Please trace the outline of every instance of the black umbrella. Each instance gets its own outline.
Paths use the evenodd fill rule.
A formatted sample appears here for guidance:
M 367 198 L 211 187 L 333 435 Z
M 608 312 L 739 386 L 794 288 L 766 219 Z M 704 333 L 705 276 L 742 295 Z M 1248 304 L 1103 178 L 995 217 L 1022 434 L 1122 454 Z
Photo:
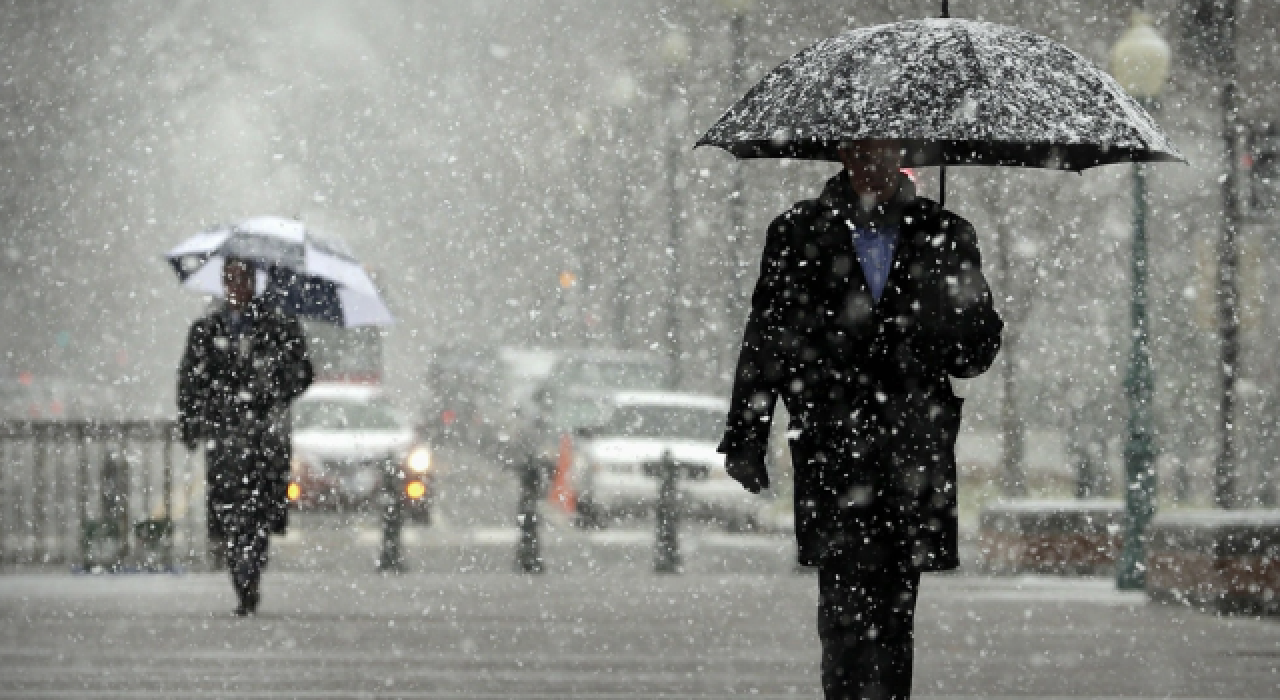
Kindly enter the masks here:
M 1044 37 L 1020 29 L 979 21 L 946 18 L 914 20 L 857 29 L 819 42 L 772 70 L 710 128 L 697 144 L 721 147 L 739 158 L 790 158 L 837 161 L 841 142 L 895 138 L 905 145 L 907 166 L 960 165 L 1004 165 L 1078 171 L 1107 163 L 1142 161 L 1186 161 L 1142 107 L 1112 77 L 1075 52 Z

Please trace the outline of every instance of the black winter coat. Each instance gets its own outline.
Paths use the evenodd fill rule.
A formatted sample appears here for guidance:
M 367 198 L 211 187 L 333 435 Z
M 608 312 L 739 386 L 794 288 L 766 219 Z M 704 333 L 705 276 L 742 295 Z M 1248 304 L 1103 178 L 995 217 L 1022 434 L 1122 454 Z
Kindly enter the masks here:
M 291 435 L 288 412 L 289 404 L 312 384 L 313 372 L 299 320 L 278 312 L 258 298 L 244 311 L 251 320 L 251 330 L 238 344 L 232 341 L 225 309 L 218 309 L 192 323 L 178 374 L 178 411 L 183 440 L 192 450 L 203 441 L 207 447 L 207 477 L 211 509 L 229 505 L 253 493 L 262 502 L 255 504 L 274 532 L 283 533 L 287 519 L 287 493 L 291 453 Z M 210 524 L 219 535 L 211 513 Z
M 920 572 L 958 567 L 955 442 L 963 403 L 951 390 L 950 377 L 973 377 L 987 370 L 997 354 L 1003 326 L 982 273 L 976 234 L 969 222 L 916 195 L 905 177 L 897 199 L 886 207 L 883 220 L 900 228 L 890 272 L 880 301 L 874 301 L 856 255 L 850 223 L 856 206 L 846 173 L 830 179 L 820 199 L 800 201 L 770 225 L 744 337 L 721 452 L 763 462 L 775 400 L 781 397 L 791 417 L 788 434 L 795 474 L 795 511 L 800 564 L 818 565 L 840 558 L 891 557 Z

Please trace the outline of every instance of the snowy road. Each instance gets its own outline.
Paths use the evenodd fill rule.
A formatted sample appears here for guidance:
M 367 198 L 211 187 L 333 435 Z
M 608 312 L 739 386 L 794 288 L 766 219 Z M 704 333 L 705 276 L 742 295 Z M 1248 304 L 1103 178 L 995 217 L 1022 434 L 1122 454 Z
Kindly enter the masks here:
M 681 531 L 685 576 L 654 575 L 652 522 L 625 522 L 602 531 L 581 531 L 551 512 L 541 535 L 548 574 L 532 578 L 513 574 L 515 485 L 513 476 L 478 458 L 454 455 L 441 474 L 440 503 L 431 527 L 408 526 L 403 542 L 409 573 L 393 577 L 373 573 L 381 532 L 370 515 L 305 514 L 295 518 L 288 535 L 274 540 L 262 614 L 249 620 L 230 617 L 233 599 L 225 574 L 78 576 L 48 572 L 0 575 L 0 698 L 126 698 L 310 698 L 817 697 L 816 579 L 793 571 L 794 543 L 786 535 L 730 534 L 706 525 L 689 524 Z M 1280 698 L 1280 622 L 1219 618 L 1146 603 L 1141 595 L 1116 593 L 1108 580 L 926 576 L 919 611 L 916 686 L 919 697 L 985 697 Z
M 219 575 L 87 577 L 28 575 L 0 577 L 0 698 L 113 697 L 339 698 L 660 697 L 816 697 L 817 646 L 813 631 L 816 580 L 807 575 L 611 575 L 414 574 L 399 576 L 277 573 L 267 578 L 263 614 L 253 619 L 233 619 L 231 589 Z M 1114 593 L 1109 582 L 928 576 L 921 597 L 916 684 L 921 697 L 988 697 L 1273 698 L 1280 695 L 1280 623 L 1226 619 L 1145 603 L 1139 595 Z
M 431 526 L 406 525 L 402 537 L 403 558 L 409 571 L 417 573 L 511 572 L 515 561 L 518 488 L 516 475 L 479 455 L 461 450 L 441 450 L 436 499 Z M 363 571 L 373 569 L 382 538 L 380 520 L 368 514 L 307 513 L 293 516 L 288 536 L 272 539 L 272 571 Z M 545 565 L 550 572 L 574 573 L 607 571 L 650 572 L 654 554 L 654 524 L 652 519 L 625 520 L 597 532 L 573 528 L 567 515 L 544 503 L 540 542 Z M 685 522 L 682 526 L 680 547 L 686 570 L 691 573 L 789 573 L 795 562 L 795 544 L 790 535 L 732 534 L 706 523 Z

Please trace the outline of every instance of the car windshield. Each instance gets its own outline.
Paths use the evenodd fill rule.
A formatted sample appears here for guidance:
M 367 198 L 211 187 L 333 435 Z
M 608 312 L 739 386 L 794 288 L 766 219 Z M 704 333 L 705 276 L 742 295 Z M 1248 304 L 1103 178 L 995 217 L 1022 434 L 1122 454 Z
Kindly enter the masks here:
M 703 441 L 718 441 L 723 429 L 725 415 L 723 411 L 694 407 L 662 405 L 649 406 L 622 406 L 617 408 L 598 432 L 598 434 L 613 436 L 687 439 Z
M 583 361 L 569 368 L 565 376 L 565 383 L 569 385 L 584 386 L 599 390 L 649 389 L 662 388 L 666 380 L 664 369 L 659 365 L 640 362 L 587 362 Z
M 380 401 L 368 402 L 312 400 L 297 402 L 293 408 L 293 426 L 295 431 L 393 431 L 402 429 L 404 424 L 401 418 L 389 403 Z
M 597 398 L 568 397 L 556 402 L 552 415 L 552 427 L 559 431 L 571 431 L 578 428 L 596 426 L 600 425 L 608 418 L 608 408 L 604 401 Z

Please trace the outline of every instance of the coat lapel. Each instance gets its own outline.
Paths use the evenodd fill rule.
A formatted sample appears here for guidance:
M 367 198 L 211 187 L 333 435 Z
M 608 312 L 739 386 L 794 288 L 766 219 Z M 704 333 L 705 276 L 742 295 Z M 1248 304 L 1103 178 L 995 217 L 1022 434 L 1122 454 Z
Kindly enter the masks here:
M 823 193 L 822 200 L 826 208 L 826 227 L 822 242 L 824 257 L 830 261 L 831 290 L 835 293 L 837 308 L 846 312 L 851 305 L 855 308 L 870 309 L 873 302 L 870 289 L 853 243 L 852 210 L 853 204 L 845 194 L 848 187 L 847 179 L 841 174 L 832 179 Z
M 913 242 L 922 222 L 921 212 L 914 202 L 904 204 L 904 216 L 894 248 L 888 276 L 880 300 L 874 299 L 853 242 L 854 233 L 851 207 L 855 206 L 847 194 L 849 186 L 847 176 L 843 173 L 830 180 L 821 197 L 830 217 L 825 244 L 828 259 L 832 261 L 831 272 L 843 286 L 841 293 L 846 305 L 856 304 L 856 307 L 875 311 L 890 308 L 894 298 L 908 291 L 909 271 L 915 256 Z
M 900 228 L 895 245 L 889 272 L 881 297 L 875 304 L 875 309 L 892 308 L 892 303 L 894 298 L 904 293 L 908 279 L 908 272 L 912 257 L 911 234 L 905 225 Z

